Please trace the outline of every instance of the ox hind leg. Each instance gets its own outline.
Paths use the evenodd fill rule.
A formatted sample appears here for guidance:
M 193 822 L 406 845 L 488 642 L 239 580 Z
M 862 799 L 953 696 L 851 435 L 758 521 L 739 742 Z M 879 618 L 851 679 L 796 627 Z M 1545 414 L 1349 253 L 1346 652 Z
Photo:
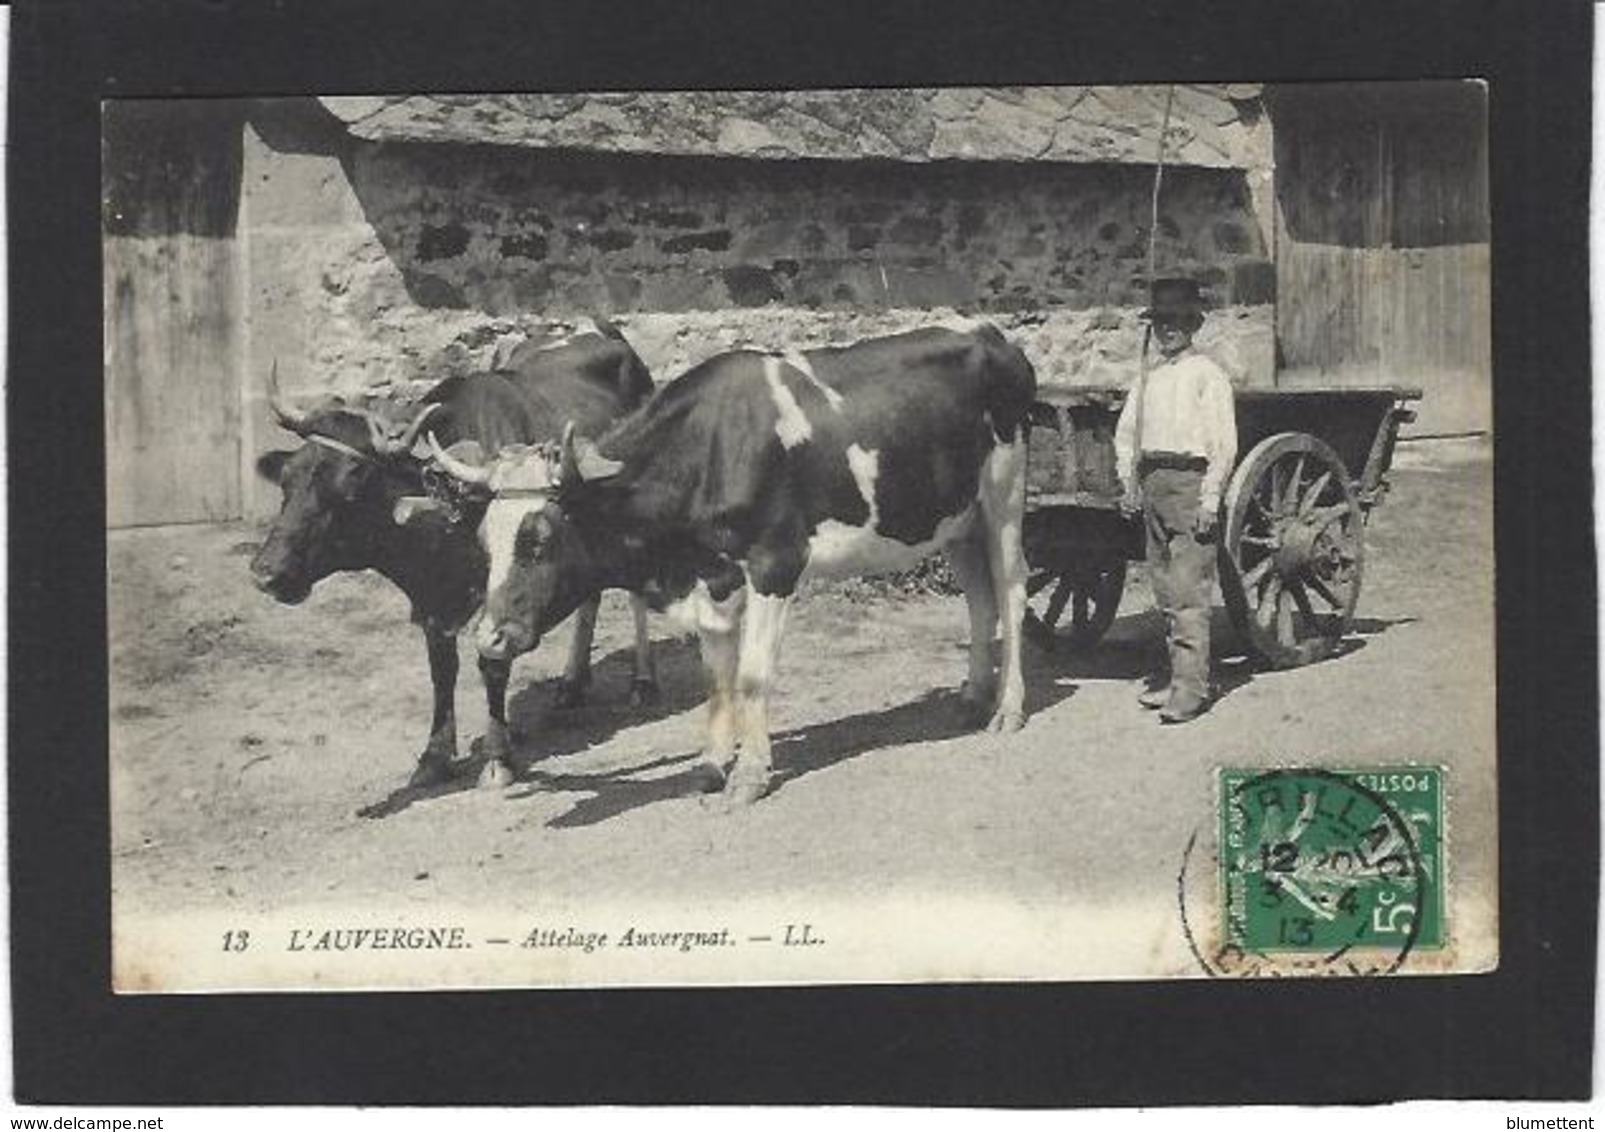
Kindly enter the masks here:
M 979 724 L 987 722 L 993 713 L 997 687 L 992 647 L 998 616 L 988 552 L 984 538 L 973 537 L 950 543 L 946 548 L 946 553 L 956 579 L 965 594 L 970 624 L 969 669 L 961 693 L 968 714 Z
M 511 659 L 488 659 L 481 655 L 478 664 L 487 697 L 488 719 L 484 743 L 486 759 L 478 779 L 478 786 L 487 789 L 504 787 L 513 783 L 514 777 L 510 764 L 512 745 L 506 717 L 506 694 L 512 663 Z
M 450 765 L 457 755 L 457 736 L 454 710 L 455 686 L 459 670 L 456 635 L 425 624 L 422 629 L 428 656 L 433 694 L 433 716 L 429 739 L 408 782 L 410 786 L 429 786 L 443 781 L 450 775 Z
M 564 675 L 561 680 L 554 701 L 554 707 L 561 710 L 573 709 L 583 704 L 588 689 L 592 681 L 591 659 L 601 594 L 596 594 L 581 605 L 574 615 L 574 632 Z
M 716 603 L 704 593 L 695 595 L 689 601 L 699 642 L 699 650 L 708 681 L 706 735 L 703 753 L 703 769 L 709 779 L 723 784 L 736 752 L 738 719 L 735 689 L 739 654 L 743 593 L 738 592 L 724 603 Z
M 790 601 L 789 595 L 762 594 L 755 591 L 749 597 L 742 621 L 735 691 L 736 718 L 740 749 L 725 788 L 725 800 L 733 806 L 747 805 L 765 796 L 771 787 L 773 766 L 768 703 L 774 683 L 780 645 Z
M 1025 445 L 1023 436 L 1010 443 L 998 444 L 988 456 L 983 472 L 980 495 L 984 536 L 994 597 L 1002 632 L 1002 649 L 997 707 L 987 727 L 991 731 L 1013 732 L 1024 725 L 1024 683 L 1021 655 L 1022 625 L 1026 607 L 1025 589 L 1027 569 L 1022 542 L 1025 489 Z

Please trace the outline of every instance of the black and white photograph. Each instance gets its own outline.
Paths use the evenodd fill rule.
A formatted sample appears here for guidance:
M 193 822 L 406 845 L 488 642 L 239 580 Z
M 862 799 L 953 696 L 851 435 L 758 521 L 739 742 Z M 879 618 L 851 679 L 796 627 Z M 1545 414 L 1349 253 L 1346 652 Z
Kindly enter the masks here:
M 1500 951 L 1488 85 L 1472 79 L 109 99 L 101 104 L 112 977 L 118 993 L 1191 979 L 1215 976 L 1433 976 L 1497 970 Z

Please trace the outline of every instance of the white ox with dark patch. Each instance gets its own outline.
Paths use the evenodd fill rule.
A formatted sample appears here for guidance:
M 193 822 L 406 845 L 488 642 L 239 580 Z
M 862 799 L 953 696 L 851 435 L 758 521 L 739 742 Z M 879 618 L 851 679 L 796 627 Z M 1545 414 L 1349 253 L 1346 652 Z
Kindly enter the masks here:
M 962 694 L 991 730 L 1017 730 L 1024 720 L 1020 643 L 1026 567 L 1021 548 L 1027 417 L 1036 389 L 1031 364 L 993 327 L 966 332 L 930 329 L 805 353 L 730 352 L 711 358 L 668 385 L 594 444 L 566 429 L 561 445 L 506 450 L 488 467 L 469 467 L 436 449 L 448 471 L 498 487 L 479 531 L 491 562 L 481 643 L 494 648 L 498 637 L 534 638 L 568 614 L 580 596 L 606 586 L 631 589 L 696 629 L 710 680 L 707 757 L 728 770 L 726 796 L 751 801 L 767 791 L 772 770 L 768 702 L 787 610 L 804 578 L 906 569 L 934 550 L 945 549 L 967 598 L 971 628 L 969 675 Z M 991 644 L 1002 621 L 1002 663 L 994 668 Z

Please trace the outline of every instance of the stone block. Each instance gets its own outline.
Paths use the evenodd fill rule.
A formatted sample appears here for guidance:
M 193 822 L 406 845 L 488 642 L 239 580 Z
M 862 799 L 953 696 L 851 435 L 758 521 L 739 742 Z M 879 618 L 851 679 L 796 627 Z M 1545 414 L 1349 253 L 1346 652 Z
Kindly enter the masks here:
M 724 269 L 722 274 L 725 287 L 731 302 L 740 307 L 755 307 L 782 300 L 783 293 L 773 274 L 767 269 L 752 265 L 737 265 Z

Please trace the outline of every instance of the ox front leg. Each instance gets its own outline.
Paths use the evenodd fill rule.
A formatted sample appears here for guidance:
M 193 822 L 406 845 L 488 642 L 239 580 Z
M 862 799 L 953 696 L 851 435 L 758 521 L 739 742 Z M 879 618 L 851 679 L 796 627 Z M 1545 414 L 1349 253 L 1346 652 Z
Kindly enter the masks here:
M 1021 657 L 1022 625 L 1025 611 L 1027 566 L 1022 545 L 1025 487 L 1025 443 L 1022 437 L 1011 443 L 998 445 L 989 456 L 981 495 L 989 567 L 1002 633 L 1002 649 L 999 693 L 996 711 L 987 728 L 992 731 L 1013 732 L 1024 726 L 1024 682 Z
M 511 665 L 511 659 L 491 659 L 481 656 L 478 663 L 487 698 L 488 720 L 484 743 L 486 759 L 478 780 L 480 788 L 500 788 L 511 784 L 514 778 L 510 763 L 512 746 L 510 733 L 506 718 L 506 692 L 509 681 Z
M 566 711 L 582 705 L 592 680 L 591 657 L 600 601 L 599 593 L 581 605 L 575 615 L 575 629 L 566 669 L 555 698 L 555 707 Z
M 433 690 L 433 717 L 429 739 L 409 780 L 410 786 L 429 786 L 443 781 L 450 775 L 450 765 L 457 755 L 457 738 L 454 711 L 454 696 L 459 664 L 456 636 L 426 625 L 423 629 Z
M 630 600 L 634 625 L 635 649 L 630 704 L 637 708 L 656 702 L 660 694 L 655 659 L 648 631 L 648 607 L 645 599 L 639 595 L 631 593 Z
M 754 593 L 749 597 L 741 628 L 741 639 L 735 693 L 740 750 L 725 788 L 725 797 L 732 806 L 748 805 L 768 794 L 772 783 L 772 759 L 768 701 L 774 684 L 780 644 L 790 601 L 789 596 Z
M 704 763 L 710 779 L 722 784 L 736 752 L 737 710 L 735 690 L 740 633 L 738 621 L 732 624 L 702 623 L 698 625 L 699 649 L 708 679 L 709 693 L 707 704 L 707 735 L 704 750 Z
M 970 622 L 969 670 L 960 694 L 967 714 L 978 725 L 986 723 L 994 712 L 997 686 L 993 661 L 993 642 L 998 616 L 988 552 L 984 541 L 965 539 L 948 545 L 947 556 L 965 596 Z

